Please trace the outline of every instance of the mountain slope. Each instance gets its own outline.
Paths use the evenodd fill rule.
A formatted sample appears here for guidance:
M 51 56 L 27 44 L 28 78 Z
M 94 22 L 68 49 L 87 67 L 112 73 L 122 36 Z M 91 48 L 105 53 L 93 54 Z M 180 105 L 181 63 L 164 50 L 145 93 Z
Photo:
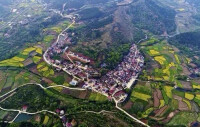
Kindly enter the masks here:
M 130 7 L 130 10 L 127 12 L 133 17 L 132 21 L 135 26 L 142 29 L 145 29 L 155 34 L 161 34 L 165 32 L 169 33 L 174 31 L 176 27 L 175 22 L 175 11 L 167 7 L 163 6 L 162 6 L 158 3 L 156 3 L 151 0 L 138 0 L 138 1 L 133 3 Z
M 189 32 L 180 34 L 170 39 L 171 42 L 174 42 L 179 43 L 185 46 L 190 47 L 196 47 L 200 48 L 200 31 L 196 31 L 198 32 Z

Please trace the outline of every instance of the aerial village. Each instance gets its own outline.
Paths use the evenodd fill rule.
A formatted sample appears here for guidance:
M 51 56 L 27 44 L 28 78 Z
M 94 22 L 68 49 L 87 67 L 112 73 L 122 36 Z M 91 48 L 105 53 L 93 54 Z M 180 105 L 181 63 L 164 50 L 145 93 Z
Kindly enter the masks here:
M 62 70 L 67 73 L 73 77 L 72 82 L 71 80 L 70 85 L 75 86 L 80 82 L 83 82 L 81 87 L 85 89 L 89 89 L 96 92 L 100 93 L 108 97 L 109 101 L 113 99 L 118 102 L 123 102 L 126 98 L 128 96 L 126 92 L 124 90 L 127 88 L 131 88 L 132 84 L 137 80 L 138 74 L 141 70 L 143 66 L 144 62 L 144 58 L 140 53 L 135 44 L 134 43 L 131 47 L 128 55 L 124 57 L 123 61 L 113 70 L 109 71 L 106 75 L 100 76 L 100 74 L 97 69 L 95 69 L 91 66 L 94 62 L 93 60 L 88 57 L 81 54 L 70 51 L 70 47 L 69 45 L 71 42 L 67 32 L 63 32 L 58 37 L 57 41 L 46 51 L 44 55 L 44 59 L 48 64 L 53 66 L 54 68 L 55 66 L 58 71 Z

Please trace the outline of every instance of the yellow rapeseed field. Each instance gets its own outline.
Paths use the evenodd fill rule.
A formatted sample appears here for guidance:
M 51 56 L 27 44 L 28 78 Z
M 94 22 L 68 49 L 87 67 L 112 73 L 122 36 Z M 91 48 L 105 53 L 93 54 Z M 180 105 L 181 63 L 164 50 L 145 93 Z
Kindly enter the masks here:
M 164 90 L 169 98 L 172 98 L 172 91 L 173 87 L 169 86 L 164 86 Z
M 194 95 L 193 94 L 185 93 L 185 98 L 189 100 L 193 100 L 194 99 Z
M 200 89 L 200 85 L 193 85 L 193 88 L 196 89 Z
M 153 58 L 162 65 L 163 65 L 166 60 L 164 57 L 165 56 L 157 56 Z
M 158 55 L 160 53 L 158 51 L 154 50 L 150 50 L 151 55 Z
M 134 91 L 132 94 L 132 96 L 133 96 L 139 99 L 146 101 L 149 101 L 147 100 L 151 98 L 151 96 L 149 96 L 149 95 L 137 92 Z

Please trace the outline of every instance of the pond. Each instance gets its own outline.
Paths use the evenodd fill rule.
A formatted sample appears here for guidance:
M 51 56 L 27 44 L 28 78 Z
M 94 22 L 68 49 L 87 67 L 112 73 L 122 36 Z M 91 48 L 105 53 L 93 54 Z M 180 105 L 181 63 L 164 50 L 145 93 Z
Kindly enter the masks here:
M 19 115 L 14 122 L 20 122 L 30 120 L 32 117 L 32 115 L 30 115 L 22 113 L 22 114 Z
M 177 87 L 176 89 L 177 91 L 186 92 L 191 92 L 193 91 L 189 89 L 185 89 L 183 88 Z

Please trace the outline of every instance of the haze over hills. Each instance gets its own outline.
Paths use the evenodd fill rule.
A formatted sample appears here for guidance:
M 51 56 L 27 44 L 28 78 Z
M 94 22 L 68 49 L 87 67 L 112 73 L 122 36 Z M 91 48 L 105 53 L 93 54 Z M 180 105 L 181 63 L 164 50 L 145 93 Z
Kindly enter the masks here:
M 49 126 L 56 127 L 99 127 L 112 126 L 123 127 L 134 126 L 138 127 L 143 126 L 200 126 L 200 120 L 200 33 L 200 4 L 199 0 L 0 0 L 0 126 L 11 127 L 22 127 L 26 126 L 31 127 Z

